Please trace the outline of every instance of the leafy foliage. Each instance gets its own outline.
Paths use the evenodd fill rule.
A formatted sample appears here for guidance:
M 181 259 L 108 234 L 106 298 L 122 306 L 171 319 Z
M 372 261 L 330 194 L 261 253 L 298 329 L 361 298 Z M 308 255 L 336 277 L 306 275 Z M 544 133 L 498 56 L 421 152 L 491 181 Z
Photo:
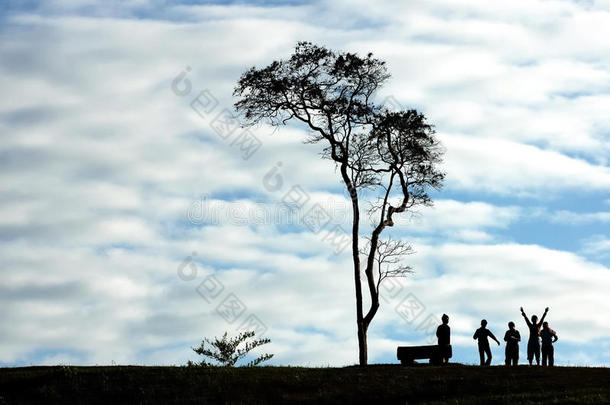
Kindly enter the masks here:
M 226 331 L 220 339 L 216 337 L 212 340 L 205 337 L 200 346 L 196 348 L 191 348 L 198 354 L 215 361 L 219 364 L 209 362 L 204 359 L 199 363 L 188 362 L 189 367 L 197 365 L 209 367 L 214 366 L 233 367 L 238 361 L 246 356 L 252 350 L 257 347 L 272 342 L 269 338 L 256 339 L 249 341 L 247 340 L 255 336 L 255 331 L 246 331 L 233 338 L 229 338 Z M 273 354 L 266 353 L 253 360 L 244 365 L 248 367 L 252 367 L 257 365 L 272 358 Z M 246 342 L 242 348 L 237 347 Z

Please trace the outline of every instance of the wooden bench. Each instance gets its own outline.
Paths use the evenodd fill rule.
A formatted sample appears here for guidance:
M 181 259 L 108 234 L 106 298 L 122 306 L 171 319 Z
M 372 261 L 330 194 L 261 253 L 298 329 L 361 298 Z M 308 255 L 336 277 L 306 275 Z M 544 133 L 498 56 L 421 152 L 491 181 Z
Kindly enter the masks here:
M 442 364 L 442 357 L 451 358 L 452 356 L 452 349 L 451 345 L 442 346 L 436 345 L 430 345 L 428 346 L 399 346 L 397 349 L 397 357 L 400 361 L 402 365 L 406 365 L 413 364 L 414 360 L 419 359 L 429 359 L 429 362 L 436 365 Z

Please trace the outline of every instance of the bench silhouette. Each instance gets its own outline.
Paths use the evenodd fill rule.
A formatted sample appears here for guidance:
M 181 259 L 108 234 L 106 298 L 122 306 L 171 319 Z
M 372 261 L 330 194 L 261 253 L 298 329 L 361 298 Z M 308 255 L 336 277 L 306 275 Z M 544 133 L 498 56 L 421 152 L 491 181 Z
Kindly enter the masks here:
M 452 356 L 452 349 L 451 345 L 442 346 L 436 345 L 429 345 L 427 346 L 399 346 L 397 349 L 397 357 L 400 361 L 402 365 L 406 365 L 413 364 L 414 360 L 419 359 L 429 359 L 429 362 L 436 365 L 442 364 L 442 357 L 451 358 Z

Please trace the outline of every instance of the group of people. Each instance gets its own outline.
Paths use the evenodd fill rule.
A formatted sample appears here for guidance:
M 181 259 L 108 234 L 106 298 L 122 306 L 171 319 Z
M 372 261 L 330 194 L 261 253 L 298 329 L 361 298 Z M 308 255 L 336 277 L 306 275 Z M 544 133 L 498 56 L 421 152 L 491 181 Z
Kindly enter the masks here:
M 553 343 L 558 340 L 557 333 L 550 328 L 548 323 L 544 320 L 549 310 L 548 306 L 539 322 L 537 315 L 532 315 L 530 321 L 521 306 L 521 313 L 529 329 L 529 336 L 527 348 L 527 358 L 531 366 L 535 357 L 536 365 L 540 365 L 540 356 L 542 352 L 542 366 L 554 366 L 554 350 Z M 490 338 L 500 345 L 499 341 L 487 327 L 487 322 L 484 318 L 481 322 L 481 327 L 476 330 L 472 338 L 478 341 L 478 347 L 481 366 L 490 365 L 492 357 L 489 340 Z M 519 357 L 519 344 L 521 337 L 519 331 L 515 329 L 515 323 L 511 321 L 507 324 L 509 328 L 504 335 L 504 340 L 506 343 L 505 356 L 505 365 L 510 365 L 517 366 Z M 437 329 L 436 335 L 438 339 L 438 345 L 442 347 L 450 345 L 450 334 L 449 319 L 448 315 L 443 314 L 442 319 L 442 323 Z M 448 359 L 443 357 L 442 361 L 446 363 Z

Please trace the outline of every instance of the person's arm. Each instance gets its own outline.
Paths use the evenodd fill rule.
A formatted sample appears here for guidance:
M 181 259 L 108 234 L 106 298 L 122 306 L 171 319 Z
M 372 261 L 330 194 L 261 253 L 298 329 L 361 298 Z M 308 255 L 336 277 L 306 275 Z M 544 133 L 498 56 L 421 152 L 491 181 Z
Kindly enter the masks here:
M 438 326 L 436 332 L 436 337 L 439 338 L 440 338 L 440 332 L 441 326 Z
M 473 337 L 474 341 L 475 340 L 478 338 L 478 334 L 479 330 L 477 329 L 474 334 Z
M 549 307 L 546 307 L 543 315 L 539 322 L 539 325 L 542 325 L 547 314 L 549 310 Z
M 510 338 L 510 331 L 507 331 L 506 334 L 505 332 L 504 341 L 508 342 Z
M 519 308 L 521 309 L 521 313 L 526 322 L 526 323 L 528 327 L 531 327 L 531 323 L 524 311 L 523 308 L 524 307 Z
M 553 343 L 557 341 L 558 339 L 558 337 L 556 333 L 553 333 L 552 337 L 554 338 Z
M 498 340 L 491 331 L 489 331 L 489 335 L 492 339 L 496 341 L 497 344 L 500 345 L 500 342 Z
M 517 341 L 518 342 L 522 341 L 521 340 L 520 334 L 517 330 L 516 334 L 516 338 L 515 338 Z

